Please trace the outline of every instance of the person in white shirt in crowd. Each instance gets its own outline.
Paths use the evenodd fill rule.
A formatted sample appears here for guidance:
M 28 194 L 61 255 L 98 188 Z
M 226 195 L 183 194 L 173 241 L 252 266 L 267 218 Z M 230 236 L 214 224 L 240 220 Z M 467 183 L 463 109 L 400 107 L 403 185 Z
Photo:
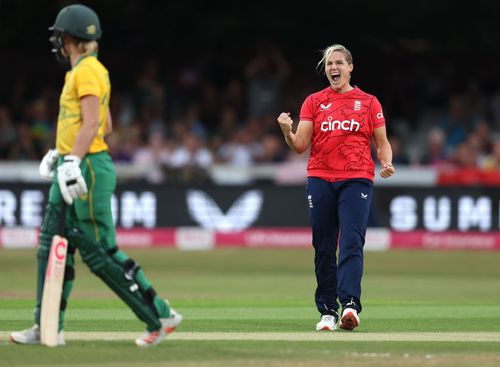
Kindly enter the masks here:
M 204 146 L 204 142 L 196 136 L 185 132 L 182 136 L 182 143 L 175 148 L 174 149 L 171 154 L 168 161 L 169 166 L 173 168 L 180 168 L 188 166 L 192 167 L 207 168 L 213 164 L 213 156 L 209 149 Z
M 160 184 L 165 182 L 167 178 L 165 171 L 165 167 L 169 165 L 172 152 L 172 148 L 170 143 L 166 141 L 161 131 L 157 130 L 150 133 L 148 139 L 148 144 L 135 152 L 133 156 L 133 163 L 136 165 L 145 169 L 145 178 L 147 182 L 155 184 Z

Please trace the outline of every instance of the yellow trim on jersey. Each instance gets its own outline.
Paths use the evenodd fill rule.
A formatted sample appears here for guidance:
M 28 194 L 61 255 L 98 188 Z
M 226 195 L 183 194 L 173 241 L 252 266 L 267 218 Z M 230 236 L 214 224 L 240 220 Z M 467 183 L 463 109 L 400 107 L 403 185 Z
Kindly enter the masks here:
M 88 167 L 91 174 L 91 181 L 88 200 L 89 200 L 89 214 L 90 220 L 94 228 L 95 236 L 96 241 L 99 241 L 99 229 L 96 223 L 95 218 L 93 206 L 93 195 L 95 184 L 95 173 L 94 173 L 90 159 L 87 158 L 86 161 Z
M 99 97 L 99 126 L 97 134 L 89 149 L 88 153 L 95 153 L 108 150 L 108 147 L 104 140 L 111 87 L 108 70 L 98 61 L 94 53 L 93 55 L 82 57 L 72 69 L 66 73 L 64 86 L 61 93 L 59 111 L 57 126 L 56 147 L 60 154 L 67 154 L 71 152 L 82 123 L 80 99 L 88 94 Z

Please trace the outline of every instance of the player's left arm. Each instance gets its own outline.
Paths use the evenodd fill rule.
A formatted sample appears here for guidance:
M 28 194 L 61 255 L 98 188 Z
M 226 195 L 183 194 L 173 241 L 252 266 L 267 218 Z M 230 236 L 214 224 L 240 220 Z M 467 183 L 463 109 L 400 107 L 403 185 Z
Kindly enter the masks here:
M 381 164 L 382 168 L 379 175 L 383 178 L 387 178 L 391 176 L 396 172 L 392 164 L 392 149 L 388 140 L 387 137 L 385 125 L 373 129 L 373 133 L 374 141 L 376 146 L 377 156 Z

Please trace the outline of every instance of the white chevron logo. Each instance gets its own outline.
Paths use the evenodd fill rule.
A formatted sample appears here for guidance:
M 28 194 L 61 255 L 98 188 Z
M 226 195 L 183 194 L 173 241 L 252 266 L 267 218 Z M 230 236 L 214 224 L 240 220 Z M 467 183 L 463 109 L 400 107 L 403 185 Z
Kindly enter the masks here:
M 262 208 L 263 200 L 263 195 L 261 191 L 255 190 L 250 190 L 246 192 L 233 203 L 225 215 L 214 200 L 204 192 L 199 190 L 189 190 L 187 193 L 187 200 L 188 210 L 192 219 L 198 223 L 202 228 L 226 232 L 239 231 L 248 228 L 257 220 Z
M 326 110 L 330 109 L 330 108 L 332 104 L 333 103 L 330 103 L 326 105 L 322 104 L 320 104 L 320 106 L 322 110 Z

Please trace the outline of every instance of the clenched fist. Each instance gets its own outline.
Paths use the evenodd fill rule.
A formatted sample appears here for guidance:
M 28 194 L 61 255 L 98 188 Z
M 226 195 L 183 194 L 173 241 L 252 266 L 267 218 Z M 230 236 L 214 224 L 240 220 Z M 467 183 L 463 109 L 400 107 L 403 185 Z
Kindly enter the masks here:
M 391 162 L 381 162 L 382 164 L 382 168 L 380 172 L 380 176 L 383 178 L 387 178 L 391 176 L 395 173 L 395 170 Z
M 292 129 L 293 121 L 290 117 L 290 113 L 287 113 L 283 112 L 278 116 L 277 120 L 285 136 L 289 134 L 290 133 Z

